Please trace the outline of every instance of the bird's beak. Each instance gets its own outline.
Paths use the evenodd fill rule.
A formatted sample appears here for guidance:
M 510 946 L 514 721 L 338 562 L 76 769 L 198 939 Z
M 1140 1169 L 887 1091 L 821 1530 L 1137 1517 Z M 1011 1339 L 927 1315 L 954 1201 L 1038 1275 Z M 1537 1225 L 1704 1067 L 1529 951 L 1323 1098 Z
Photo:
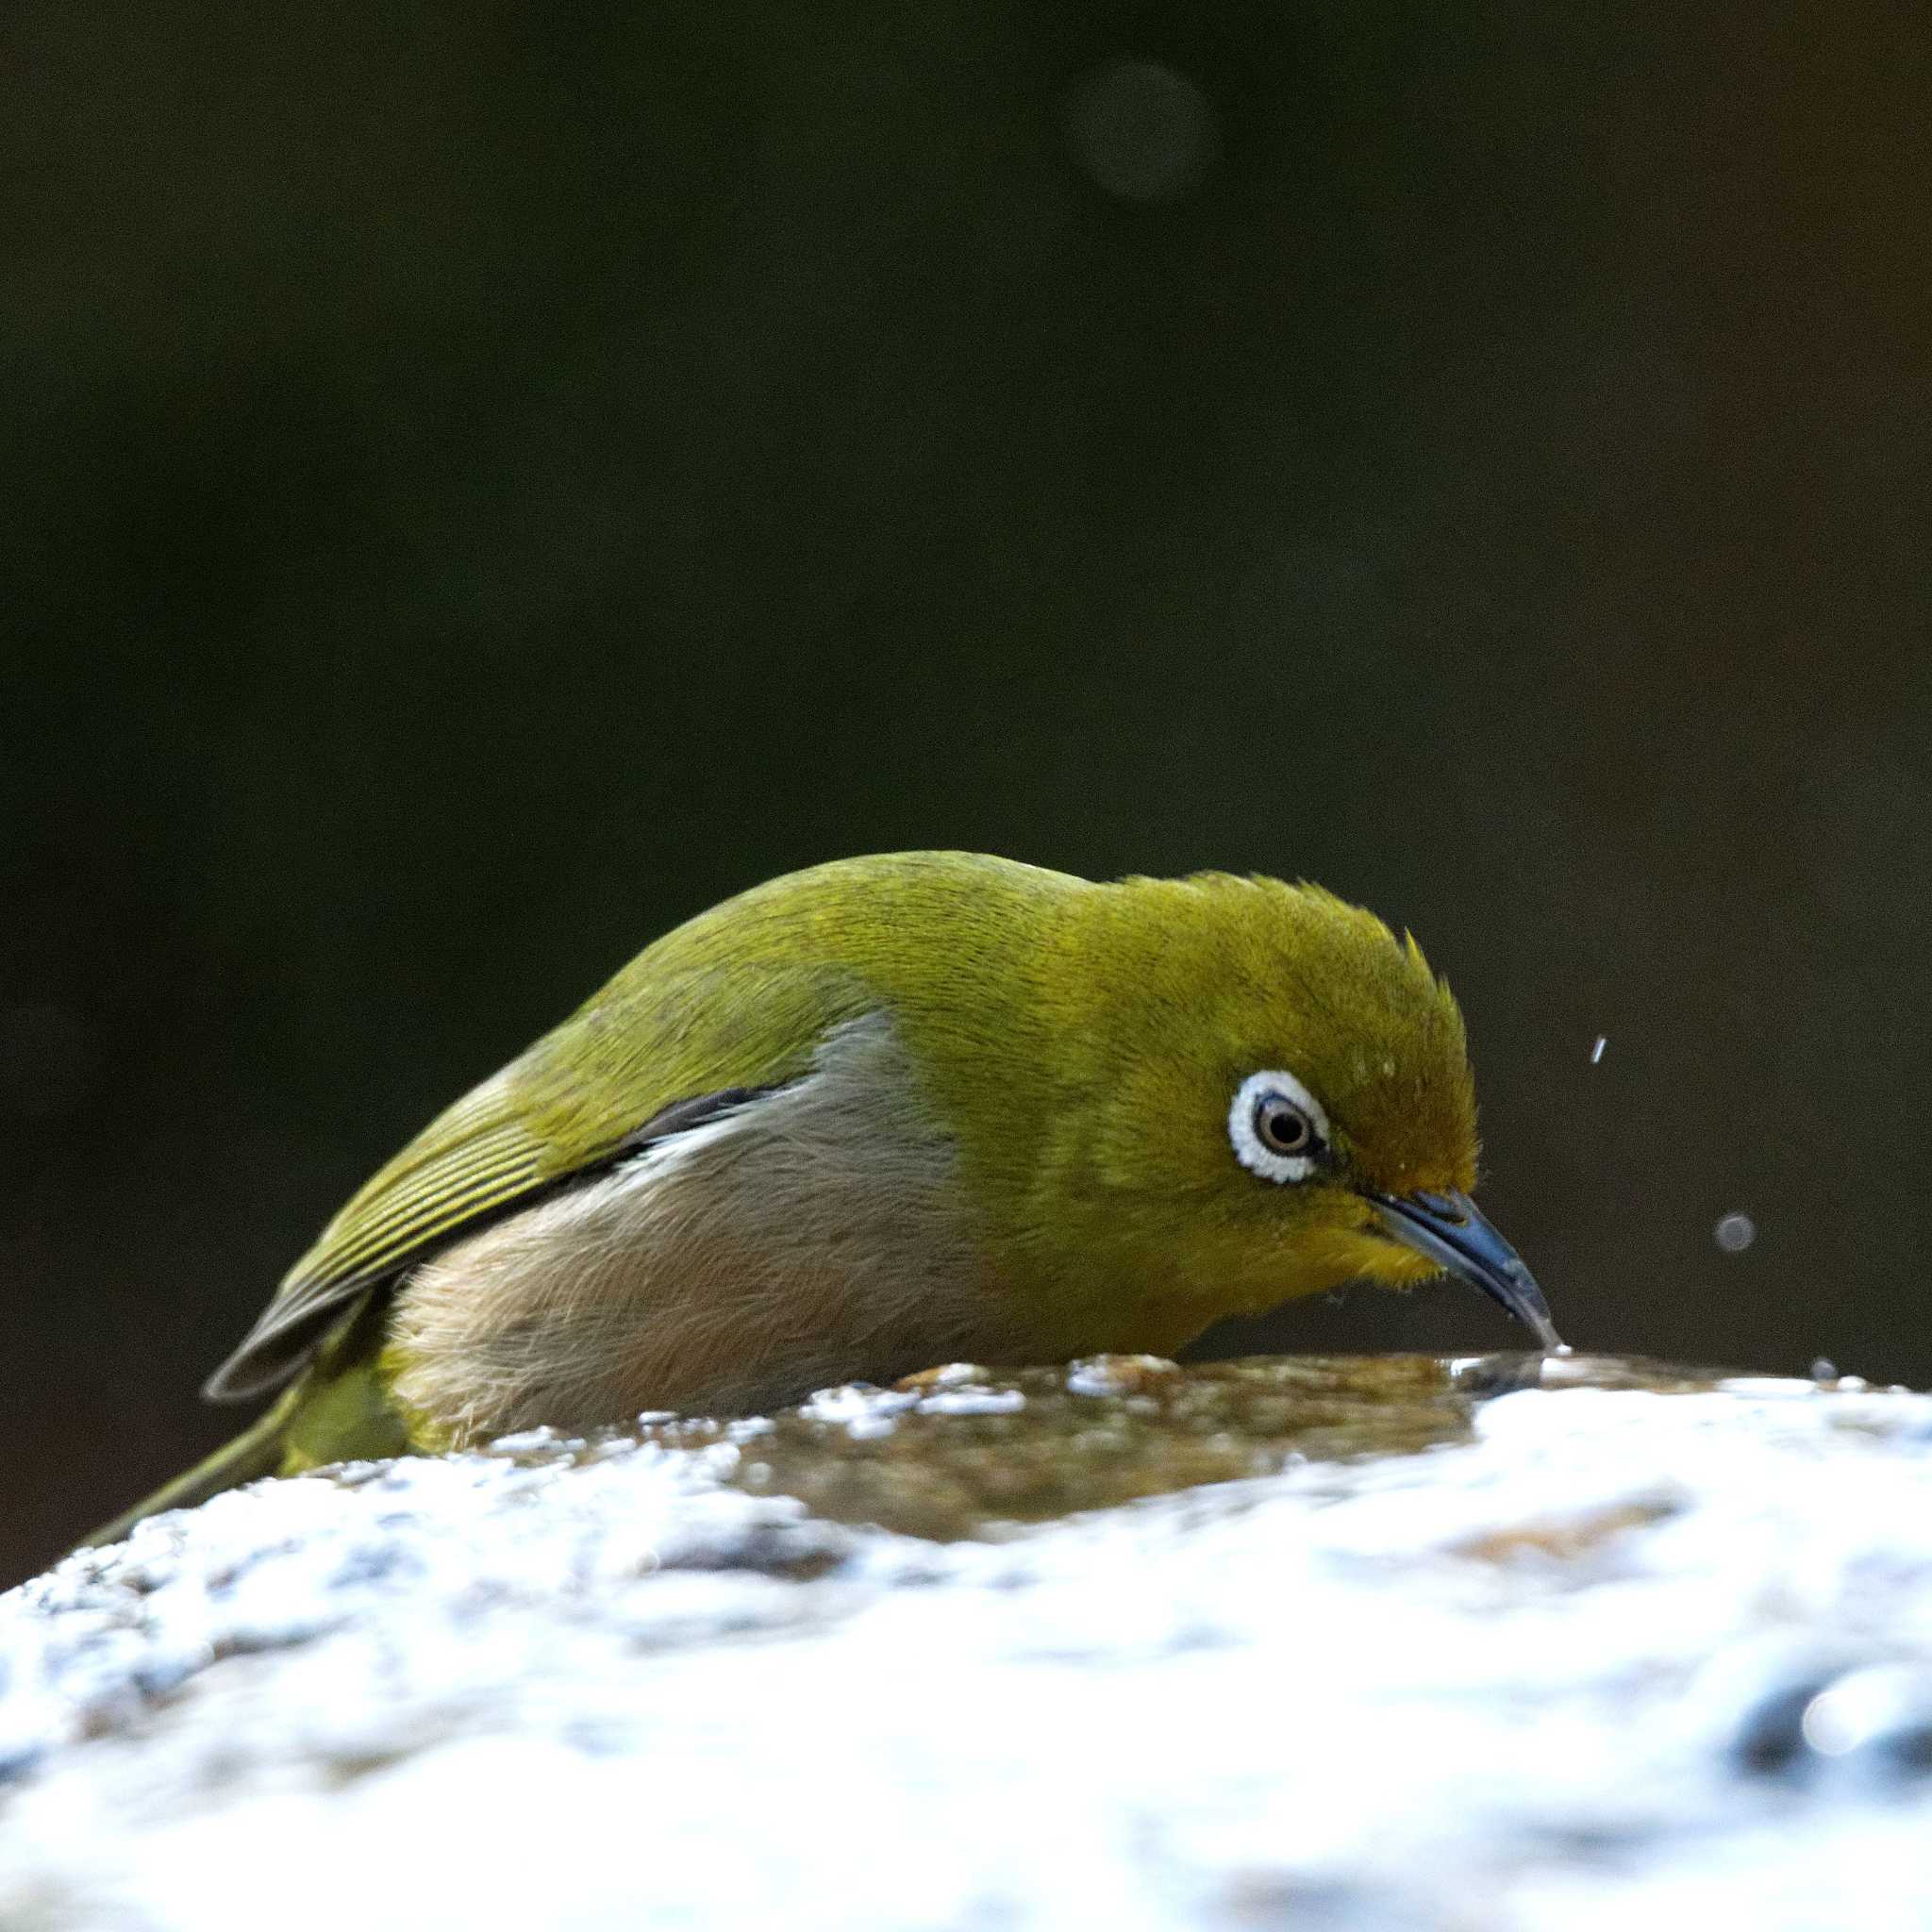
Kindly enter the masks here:
M 1545 1352 L 1562 1349 L 1541 1288 L 1513 1248 L 1460 1191 L 1412 1193 L 1399 1196 L 1366 1191 L 1381 1220 L 1384 1234 L 1424 1256 L 1450 1274 L 1484 1291 L 1536 1334 Z

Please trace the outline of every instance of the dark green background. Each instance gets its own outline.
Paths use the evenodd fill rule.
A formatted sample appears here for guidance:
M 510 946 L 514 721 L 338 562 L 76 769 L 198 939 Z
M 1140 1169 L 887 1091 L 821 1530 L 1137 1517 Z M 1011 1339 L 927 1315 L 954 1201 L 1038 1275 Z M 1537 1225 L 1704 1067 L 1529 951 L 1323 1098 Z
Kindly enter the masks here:
M 1924 1254 L 1932 707 L 1927 558 L 1932 19 L 1919 0 L 1782 9 L 1708 0 L 1309 5 L 425 6 L 10 0 L 0 33 L 5 919 L 0 927 L 0 1390 L 9 1428 L 0 1572 L 18 1573 L 223 1434 L 192 1391 L 342 1194 L 445 1101 L 526 1042 L 667 924 L 759 877 L 834 854 L 940 842 L 1099 874 L 1216 865 L 1314 875 L 1417 930 L 1465 1002 L 1484 1095 L 1490 1207 L 1543 1277 L 1566 1334 L 1584 1346 L 1932 1381 Z M 1477 1297 L 1447 1290 L 1293 1309 L 1241 1339 L 1279 1347 L 1502 1348 L 1520 1339 Z M 1747 1253 L 1721 1254 L 1711 1229 L 1732 1208 L 1758 1223 Z

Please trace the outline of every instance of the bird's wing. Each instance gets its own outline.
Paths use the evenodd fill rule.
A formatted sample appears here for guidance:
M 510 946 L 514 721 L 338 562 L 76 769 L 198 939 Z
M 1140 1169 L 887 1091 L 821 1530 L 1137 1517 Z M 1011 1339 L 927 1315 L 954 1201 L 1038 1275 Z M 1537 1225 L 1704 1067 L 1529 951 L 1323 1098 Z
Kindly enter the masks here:
M 755 991 L 773 1024 L 752 1030 L 730 1022 L 737 1001 L 723 1000 L 712 974 L 661 986 L 648 1002 L 610 997 L 625 987 L 624 975 L 555 1031 L 440 1115 L 352 1198 L 291 1271 L 247 1336 L 203 1388 L 210 1401 L 244 1400 L 284 1384 L 305 1364 L 339 1320 L 366 1291 L 490 1220 L 525 1206 L 807 1072 L 818 1040 L 851 1008 L 841 988 L 799 974 L 760 974 Z

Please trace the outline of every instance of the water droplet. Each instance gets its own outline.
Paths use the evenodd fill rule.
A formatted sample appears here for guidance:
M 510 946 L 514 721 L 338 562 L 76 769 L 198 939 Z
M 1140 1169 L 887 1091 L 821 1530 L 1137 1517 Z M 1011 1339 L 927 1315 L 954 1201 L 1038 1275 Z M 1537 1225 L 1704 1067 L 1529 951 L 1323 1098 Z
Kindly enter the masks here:
M 1594 1065 L 1600 1062 L 1607 1045 L 1607 1037 L 1599 1035 L 1595 1040 L 1591 1055 L 1591 1063 Z
M 1822 1757 L 1843 1757 L 1855 1752 L 1896 1757 L 1902 1768 L 1920 1769 L 1928 1763 L 1927 1739 L 1932 1739 L 1932 1678 L 1921 1665 L 1874 1665 L 1846 1674 L 1813 1698 L 1804 1711 L 1800 1726 L 1805 1742 Z
M 1733 1211 L 1723 1216 L 1716 1224 L 1714 1234 L 1717 1244 L 1724 1253 L 1740 1253 L 1752 1246 L 1757 1235 L 1756 1224 L 1749 1215 L 1740 1211 Z
M 1197 191 L 1218 156 L 1220 142 L 1216 113 L 1203 90 L 1187 75 L 1160 63 L 1122 58 L 1104 64 L 1074 82 L 1067 98 L 1067 137 L 1075 160 L 1101 190 L 1118 199 L 1143 203 L 1174 203 Z

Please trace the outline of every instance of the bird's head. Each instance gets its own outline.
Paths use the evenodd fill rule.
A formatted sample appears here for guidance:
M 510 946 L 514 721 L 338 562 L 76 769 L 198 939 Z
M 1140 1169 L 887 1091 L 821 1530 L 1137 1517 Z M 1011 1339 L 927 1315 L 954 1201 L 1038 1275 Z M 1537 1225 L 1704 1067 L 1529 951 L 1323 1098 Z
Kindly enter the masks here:
M 1560 1346 L 1535 1278 L 1469 1198 L 1477 1175 L 1476 1106 L 1461 1012 L 1413 941 L 1318 887 L 1209 874 L 1179 881 L 1128 879 L 1091 903 L 1091 926 L 1073 941 L 1064 973 L 1081 991 L 1079 1071 L 1049 1165 L 1061 1205 L 1119 1275 L 1166 1282 L 1208 1317 L 1257 1311 L 1357 1278 L 1401 1286 L 1447 1272 L 1490 1294 L 1550 1347 Z

